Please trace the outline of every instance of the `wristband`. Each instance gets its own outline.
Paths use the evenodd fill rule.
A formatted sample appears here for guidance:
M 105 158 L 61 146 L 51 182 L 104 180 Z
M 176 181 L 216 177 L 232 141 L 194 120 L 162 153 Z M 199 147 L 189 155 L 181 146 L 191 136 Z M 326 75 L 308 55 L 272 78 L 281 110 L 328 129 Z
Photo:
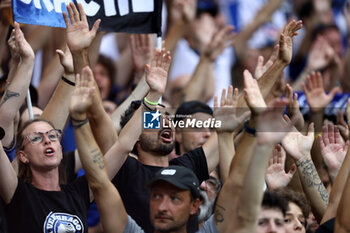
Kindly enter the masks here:
M 88 118 L 83 119 L 85 120 L 77 120 L 73 118 L 71 118 L 72 124 L 73 129 L 75 129 L 79 128 L 89 122 L 88 119 Z M 75 122 L 76 122 L 76 124 L 72 123 Z
M 249 121 L 245 121 L 244 126 L 245 131 L 249 134 L 254 135 L 252 136 L 256 136 L 256 129 L 249 127 L 248 122 Z
M 144 102 L 145 102 L 150 105 L 155 106 L 159 105 L 158 104 L 158 102 L 153 102 L 149 100 L 145 97 L 144 98 Z
M 147 111 L 156 111 L 156 108 L 153 109 L 146 104 L 144 99 L 142 102 L 142 103 L 144 107 Z
M 68 84 L 72 86 L 75 86 L 75 83 L 69 80 L 63 76 L 62 77 L 61 79 Z

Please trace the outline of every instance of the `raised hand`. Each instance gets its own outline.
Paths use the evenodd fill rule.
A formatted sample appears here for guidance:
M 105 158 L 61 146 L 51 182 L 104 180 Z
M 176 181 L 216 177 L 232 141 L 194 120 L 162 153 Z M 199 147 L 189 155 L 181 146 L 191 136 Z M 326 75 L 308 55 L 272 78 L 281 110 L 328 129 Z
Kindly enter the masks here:
M 216 130 L 219 131 L 227 131 L 232 132 L 249 116 L 249 112 L 246 112 L 238 117 L 237 114 L 238 94 L 238 90 L 236 87 L 233 92 L 233 87 L 229 85 L 228 91 L 226 97 L 226 91 L 225 87 L 222 91 L 221 99 L 220 103 L 220 107 L 218 107 L 218 99 L 216 95 L 214 98 L 214 116 L 216 120 L 220 120 L 221 122 L 221 127 Z
M 326 94 L 324 88 L 322 76 L 320 72 L 314 73 L 316 72 L 312 72 L 311 75 L 307 75 L 307 79 L 308 89 L 304 83 L 302 85 L 307 101 L 311 111 L 314 112 L 323 111 L 323 110 L 332 100 L 337 92 L 339 92 L 339 88 L 335 87 L 331 90 L 329 94 Z
M 15 60 L 18 60 L 18 62 L 20 58 L 19 49 L 16 45 L 15 33 L 15 29 L 13 29 L 11 33 L 10 38 L 8 40 L 8 45 L 10 50 L 11 58 Z
M 292 129 L 293 125 L 292 121 L 286 121 L 282 118 L 282 114 L 285 106 L 288 102 L 288 100 L 284 99 L 277 98 L 272 101 L 269 105 L 267 109 L 259 115 L 257 126 L 256 131 L 257 129 L 257 139 L 258 143 L 263 144 L 267 144 L 274 145 L 281 142 L 285 135 Z
M 26 40 L 23 33 L 20 28 L 19 24 L 16 22 L 14 23 L 15 31 L 15 42 L 17 49 L 18 47 L 18 52 L 22 59 L 31 58 L 29 59 L 34 59 L 35 56 L 32 48 L 28 42 Z
M 233 45 L 234 41 L 235 34 L 231 31 L 235 28 L 232 26 L 226 26 L 223 28 L 218 32 L 214 34 L 212 39 L 210 43 L 206 46 L 203 52 L 203 55 L 208 58 L 212 61 L 214 62 L 217 57 L 221 54 L 224 49 L 228 47 Z
M 268 166 L 265 177 L 265 180 L 268 188 L 273 190 L 276 189 L 286 187 L 289 183 L 293 177 L 293 176 L 296 171 L 296 166 L 294 163 L 290 168 L 290 169 L 288 173 L 286 173 L 284 167 L 285 167 L 286 153 L 284 149 L 279 145 L 276 145 L 276 146 L 271 157 L 270 158 Z
M 132 34 L 130 37 L 130 43 L 132 54 L 132 59 L 134 64 L 134 68 L 136 72 L 143 72 L 146 64 L 149 63 L 150 59 L 152 58 L 154 47 L 154 42 L 153 38 L 154 38 L 152 34 Z
M 332 124 L 330 123 L 323 126 L 323 135 L 318 135 L 318 140 L 320 147 L 322 156 L 327 167 L 331 178 L 333 183 L 343 162 L 349 146 L 350 142 L 348 141 L 344 142 L 340 134 L 339 129 Z
M 278 55 L 279 50 L 279 46 L 278 44 L 274 46 L 274 49 L 268 61 L 267 61 L 264 66 L 264 57 L 259 55 L 256 68 L 254 74 L 254 78 L 258 80 L 272 65 L 276 60 Z
M 297 161 L 302 158 L 311 156 L 310 153 L 314 140 L 314 125 L 315 124 L 311 123 L 308 128 L 308 132 L 306 136 L 302 134 L 294 128 L 291 132 L 290 132 L 283 138 L 282 143 L 283 147 L 289 155 L 291 155 L 294 160 Z M 287 122 L 290 121 L 288 117 L 285 116 L 285 119 Z
M 71 98 L 70 108 L 70 112 L 73 118 L 78 119 L 82 118 L 81 115 L 86 115 L 86 113 L 88 109 L 92 104 L 93 100 L 92 99 L 92 95 L 95 89 L 92 70 L 91 70 L 88 66 L 83 68 L 81 77 L 78 73 L 76 76 L 76 86 L 73 94 Z
M 340 132 L 340 133 L 344 140 L 348 140 L 349 138 L 349 129 L 348 125 L 345 120 L 344 117 L 343 111 L 340 108 L 337 113 L 336 120 L 336 125 Z
M 248 106 L 253 114 L 258 115 L 265 111 L 266 107 L 266 104 L 260 90 L 258 85 L 257 80 L 254 79 L 248 70 L 245 70 L 243 74 L 244 74 L 244 96 Z
M 293 96 L 293 88 L 288 84 L 286 84 L 285 92 L 285 96 L 288 100 L 289 101 L 288 106 L 288 113 L 291 118 L 295 118 L 296 120 L 295 128 L 296 127 L 300 132 L 304 127 L 304 119 L 302 114 L 300 111 L 300 109 L 298 101 L 298 94 L 296 93 L 295 92 Z
M 319 70 L 324 68 L 328 66 L 335 59 L 336 55 L 335 51 L 333 49 L 323 37 L 319 36 L 314 43 L 311 48 L 310 51 L 308 58 L 307 64 L 306 66 L 307 70 Z
M 172 3 L 170 13 L 172 22 L 177 21 L 181 19 L 185 21 L 186 22 L 190 22 L 195 18 L 196 10 L 196 5 L 197 1 L 195 0 L 173 0 Z
M 163 94 L 165 90 L 166 86 L 167 79 L 169 67 L 170 67 L 171 59 L 170 53 L 169 51 L 165 51 L 165 49 L 161 49 L 163 50 L 157 50 L 151 62 L 151 66 L 147 65 L 146 66 L 146 81 L 150 88 L 150 92 L 155 92 L 161 94 Z
M 74 74 L 74 70 L 73 61 L 72 55 L 67 45 L 64 52 L 61 50 L 57 49 L 56 52 L 59 56 L 61 65 L 65 68 L 64 69 L 65 75 L 69 75 Z
M 282 33 L 280 34 L 279 47 L 279 56 L 278 56 L 281 61 L 287 64 L 291 62 L 292 57 L 292 53 L 293 37 L 297 35 L 298 35 L 298 30 L 302 28 L 302 21 L 298 21 L 292 20 L 284 27 Z
M 81 4 L 78 2 L 79 13 L 75 5 L 72 2 L 67 6 L 67 10 L 69 15 L 69 20 L 66 13 L 67 12 L 63 12 L 63 17 L 66 25 L 67 41 L 68 46 L 71 52 L 73 53 L 77 51 L 81 51 L 88 48 L 91 44 L 96 35 L 99 25 L 101 21 L 100 19 L 96 20 L 91 30 L 89 30 L 89 27 L 85 13 Z

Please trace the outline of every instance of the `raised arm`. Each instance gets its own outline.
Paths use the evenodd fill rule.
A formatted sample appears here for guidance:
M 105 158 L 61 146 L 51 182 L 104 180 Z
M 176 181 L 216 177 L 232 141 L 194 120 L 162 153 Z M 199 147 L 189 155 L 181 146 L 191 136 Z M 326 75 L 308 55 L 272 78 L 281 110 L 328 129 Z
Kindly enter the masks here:
M 224 124 L 228 124 L 228 126 L 223 126 L 223 131 L 221 128 L 217 129 L 218 144 L 219 150 L 219 162 L 220 172 L 222 183 L 225 182 L 229 174 L 230 165 L 233 158 L 235 154 L 234 139 L 234 132 L 238 126 L 242 124 L 244 120 L 248 117 L 249 113 L 248 112 L 238 117 L 237 114 L 238 90 L 236 87 L 233 91 L 233 86 L 229 86 L 227 96 L 225 87 L 222 92 L 220 103 L 220 107 L 218 107 L 217 98 L 215 95 L 214 100 L 214 108 L 215 106 L 214 115 L 215 119 L 220 121 Z
M 67 16 L 66 12 L 63 12 L 63 16 L 66 26 L 67 44 L 72 54 L 73 58 L 74 69 L 76 74 L 80 73 L 83 67 L 90 65 L 88 53 L 88 49 L 95 37 L 101 21 L 99 18 L 95 23 L 90 31 L 86 15 L 81 4 L 78 3 L 79 12 L 73 3 L 71 2 L 67 7 L 69 18 Z
M 323 84 L 323 80 L 322 76 L 320 72 L 313 72 L 307 76 L 307 88 L 305 84 L 302 85 L 308 104 L 310 108 L 311 115 L 310 122 L 314 122 L 315 126 L 315 132 L 318 133 L 322 131 L 322 121 L 323 123 L 324 110 L 331 101 L 336 93 L 340 89 L 337 87 L 333 88 L 329 94 L 326 94 Z M 314 145 L 311 155 L 317 170 L 317 172 L 321 170 L 323 165 L 322 158 L 320 155 L 319 147 L 315 146 Z
M 67 43 L 69 48 L 72 53 L 74 68 L 76 74 L 78 74 L 84 66 L 89 66 L 89 61 L 88 50 L 96 35 L 100 20 L 96 21 L 91 30 L 89 28 L 86 16 L 81 4 L 78 4 L 79 12 L 72 2 L 67 8 L 69 14 L 69 18 L 72 23 L 69 23 L 67 15 L 63 13 L 67 29 Z M 95 90 L 92 95 L 92 103 L 87 112 L 90 124 L 95 138 L 102 152 L 105 154 L 117 139 L 117 134 L 114 128 L 112 120 L 104 110 L 100 94 L 96 83 L 94 80 Z
M 346 155 L 348 148 L 350 142 L 348 140 L 345 144 L 340 134 L 339 129 L 332 124 L 328 123 L 323 126 L 323 135 L 318 135 L 318 140 L 320 147 L 324 163 L 326 164 L 331 181 L 333 184 L 335 180 Z
M 188 25 L 195 18 L 196 12 L 196 6 L 197 0 L 166 0 L 167 5 L 167 9 L 169 10 L 168 26 L 167 31 L 165 37 L 165 44 L 166 50 L 170 51 L 171 55 L 173 56 L 176 46 L 178 42 L 184 35 Z
M 264 178 L 268 161 L 273 149 L 274 145 L 279 142 L 288 131 L 291 126 L 291 123 L 286 124 L 282 118 L 282 113 L 283 107 L 286 103 L 286 100 L 276 99 L 268 110 L 260 114 L 257 125 L 257 141 L 250 164 L 247 170 L 243 175 L 244 183 L 239 194 L 239 199 L 232 198 L 232 193 L 234 193 L 235 185 L 235 180 L 239 177 L 233 176 L 235 172 L 230 172 L 229 177 L 224 185 L 218 198 L 217 205 L 215 213 L 216 217 L 221 216 L 222 221 L 218 221 L 216 222 L 219 232 L 227 232 L 228 229 L 234 229 L 238 232 L 254 232 L 257 225 L 258 214 L 261 206 L 263 191 Z
M 11 164 L 5 152 L 4 152 L 2 143 L 0 141 L 0 176 L 1 174 L 0 181 L 0 193 L 1 197 L 5 204 L 8 204 L 11 200 L 14 194 L 18 184 L 17 174 Z
M 214 71 L 214 63 L 217 57 L 221 54 L 224 49 L 233 44 L 234 36 L 232 32 L 234 26 L 227 26 L 223 28 L 218 32 L 214 35 L 211 41 L 205 48 L 203 52 L 200 57 L 200 60 L 190 81 L 186 85 L 183 90 L 182 95 L 182 101 L 200 100 L 204 101 L 208 100 L 213 97 L 214 93 L 214 86 L 215 86 L 213 73 Z M 204 95 L 204 100 L 202 99 Z M 179 102 L 175 104 L 180 104 Z
M 244 71 L 245 98 L 252 113 L 248 125 L 239 144 L 230 166 L 229 176 L 224 185 L 225 187 L 220 191 L 219 198 L 222 196 L 222 200 L 230 200 L 230 206 L 237 206 L 242 189 L 244 185 L 244 179 L 252 157 L 254 148 L 256 144 L 256 139 L 254 130 L 247 130 L 249 126 L 251 129 L 255 128 L 257 119 L 258 117 L 266 106 L 261 94 L 256 79 L 255 81 L 248 71 Z M 217 227 L 222 222 L 224 222 L 223 230 L 227 228 L 227 218 L 222 218 L 225 216 L 230 216 L 231 221 L 236 215 L 236 211 L 232 209 L 227 209 L 228 206 L 226 201 L 218 201 L 216 207 L 215 212 Z M 232 156 L 229 151 L 223 151 L 230 154 L 225 156 Z
M 337 233 L 346 233 L 350 232 L 350 224 L 349 220 L 350 216 L 350 208 L 349 210 L 350 202 L 350 174 L 348 170 L 346 175 L 346 173 L 343 175 L 347 176 L 347 178 L 344 189 L 342 192 L 341 198 L 335 219 L 335 223 L 334 232 Z
M 288 106 L 288 114 L 290 118 L 295 117 L 297 120 L 295 127 L 300 131 L 302 131 L 304 128 L 304 124 L 305 124 L 303 115 L 302 114 L 300 111 L 300 109 L 298 99 L 298 95 L 297 93 L 293 93 L 293 88 L 288 84 L 287 83 L 285 89 L 285 93 L 286 99 L 287 97 L 289 101 Z
M 293 49 L 293 37 L 297 35 L 297 31 L 302 27 L 302 22 L 298 21 L 292 20 L 284 27 L 282 33 L 280 34 L 279 45 L 279 51 L 278 56 L 276 60 L 266 72 L 259 78 L 258 83 L 261 90 L 262 97 L 263 96 L 265 100 L 270 93 L 274 85 L 280 74 L 289 63 L 291 62 Z M 243 95 L 239 100 L 238 106 L 242 107 L 246 105 L 243 97 Z
M 118 192 L 111 182 L 108 176 L 103 156 L 94 138 L 89 124 L 87 120 L 87 110 L 93 101 L 91 95 L 94 90 L 93 76 L 90 68 L 84 67 L 81 78 L 77 74 L 76 87 L 74 93 L 71 99 L 70 108 L 78 152 L 89 184 L 90 189 L 94 197 L 99 211 L 101 221 L 105 232 L 123 232 L 127 221 L 127 214 L 120 196 Z
M 296 166 L 297 165 L 293 164 L 288 172 L 285 171 L 286 152 L 285 151 L 280 145 L 277 145 L 273 151 L 272 155 L 269 160 L 267 169 L 265 177 L 265 179 L 268 189 L 274 190 L 279 188 L 283 188 L 287 186 L 292 179 L 294 174 L 296 171 Z
M 339 203 L 343 192 L 350 169 L 350 152 L 348 142 L 344 145 L 340 144 L 338 140 L 330 144 L 331 140 L 327 139 L 325 135 L 318 137 L 319 141 L 323 140 L 325 148 L 321 146 L 321 150 L 324 157 L 328 157 L 333 158 L 332 160 L 337 161 L 333 159 L 341 156 L 342 158 L 344 154 L 345 156 L 344 160 L 343 160 L 339 171 L 336 176 L 330 193 L 329 202 L 327 209 L 322 219 L 321 224 L 336 216 L 337 211 L 340 205 Z M 347 113 L 350 113 L 350 99 L 348 99 L 347 108 Z M 338 162 L 336 162 L 335 165 L 338 166 Z M 322 144 L 320 141 L 320 146 Z
M 13 78 L 6 88 L 5 92 L 1 100 L 0 107 L 0 113 L 1 117 L 0 122 L 0 126 L 3 127 L 6 133 L 4 138 L 2 140 L 3 145 L 7 147 L 11 146 L 16 132 L 14 125 L 15 118 L 17 113 L 19 109 L 23 103 L 27 93 L 30 83 L 33 69 L 34 61 L 34 53 L 32 49 L 25 39 L 23 34 L 20 28 L 18 23 L 15 23 L 15 28 L 10 37 L 9 42 L 13 55 L 20 57 L 20 62 L 14 72 Z
M 138 83 L 136 87 L 128 97 L 113 113 L 111 117 L 114 123 L 115 129 L 116 127 L 118 134 L 121 129 L 120 124 L 120 120 L 121 116 L 127 109 L 130 105 L 132 101 L 137 100 L 144 98 L 149 90 L 149 88 L 146 82 L 144 71 L 145 71 L 145 65 L 148 64 L 152 56 L 154 48 L 153 47 L 154 42 L 152 34 L 148 34 L 142 35 L 134 34 L 130 36 L 130 43 L 135 73 L 135 78 Z
M 62 77 L 59 81 L 57 86 L 51 98 L 45 108 L 41 116 L 41 118 L 45 119 L 53 123 L 56 129 L 64 130 L 69 114 L 69 108 L 70 100 L 74 90 L 75 77 L 72 56 L 67 46 L 64 52 L 60 50 L 56 50 L 59 56 L 61 64 L 64 68 L 64 72 Z
M 274 11 L 276 11 L 279 7 L 282 4 L 283 0 L 271 0 L 261 8 L 256 15 L 252 21 L 247 26 L 243 28 L 237 36 L 237 42 L 235 48 L 235 50 L 240 60 L 244 57 L 247 47 L 247 43 L 257 29 L 262 25 L 270 18 Z
M 299 173 L 302 185 L 304 192 L 309 200 L 310 200 L 312 209 L 315 216 L 318 221 L 320 221 L 327 207 L 329 197 L 328 193 L 323 184 L 318 174 L 311 158 L 310 152 L 314 139 L 314 132 L 313 123 L 309 124 L 308 134 L 305 136 L 303 135 L 294 128 L 294 131 L 287 134 L 282 141 L 282 144 L 288 154 L 292 156 L 297 166 Z
M 113 178 L 120 168 L 137 141 L 142 129 L 141 125 L 142 119 L 142 110 L 143 109 L 139 108 L 128 122 L 123 128 L 120 133 L 118 140 L 116 142 L 105 155 L 108 167 L 108 173 L 110 178 Z M 157 50 L 151 62 L 151 66 L 146 66 L 146 81 L 150 88 L 150 90 L 146 97 L 149 101 L 157 103 L 162 95 L 163 95 L 165 90 L 170 63 L 171 61 L 170 52 L 166 52 L 163 48 L 161 51 Z M 146 109 L 155 109 L 155 106 L 151 106 L 146 103 L 147 105 Z

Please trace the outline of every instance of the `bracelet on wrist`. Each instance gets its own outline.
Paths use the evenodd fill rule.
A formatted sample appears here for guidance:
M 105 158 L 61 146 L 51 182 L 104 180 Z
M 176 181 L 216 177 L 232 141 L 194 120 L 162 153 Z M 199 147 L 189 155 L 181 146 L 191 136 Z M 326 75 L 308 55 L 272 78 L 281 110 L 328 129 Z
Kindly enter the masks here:
M 245 131 L 249 134 L 254 135 L 252 136 L 256 136 L 256 129 L 249 127 L 248 122 L 250 121 L 245 121 L 244 126 Z
M 144 99 L 143 98 L 142 104 L 144 108 L 148 111 L 156 111 L 156 107 L 152 108 L 147 105 Z
M 73 129 L 75 129 L 79 128 L 84 125 L 88 123 L 89 122 L 88 118 L 83 119 L 85 120 L 80 120 L 72 118 L 71 119 Z
M 75 83 L 69 80 L 63 76 L 62 77 L 61 79 L 68 84 L 72 86 L 75 86 Z
M 146 103 L 153 106 L 157 106 L 158 104 L 158 102 L 153 102 L 149 100 L 145 97 L 143 98 L 145 99 L 143 99 L 145 103 Z

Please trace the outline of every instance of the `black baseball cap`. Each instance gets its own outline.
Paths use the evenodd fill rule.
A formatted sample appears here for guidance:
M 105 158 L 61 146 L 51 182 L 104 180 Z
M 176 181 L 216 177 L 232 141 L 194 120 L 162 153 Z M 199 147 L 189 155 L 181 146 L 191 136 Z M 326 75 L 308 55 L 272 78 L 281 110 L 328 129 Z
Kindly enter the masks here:
M 164 181 L 173 185 L 178 188 L 182 190 L 189 190 L 194 198 L 199 198 L 200 196 L 200 185 L 198 179 L 192 170 L 182 166 L 168 166 L 170 167 L 163 168 L 157 172 L 153 178 L 146 186 L 151 188 L 157 181 Z
M 212 116 L 213 116 L 213 110 L 206 104 L 199 101 L 186 101 L 188 102 L 183 102 L 178 108 L 175 114 L 175 116 L 174 121 L 176 122 L 185 118 L 186 115 L 189 115 L 194 114 L 199 112 L 208 114 Z

